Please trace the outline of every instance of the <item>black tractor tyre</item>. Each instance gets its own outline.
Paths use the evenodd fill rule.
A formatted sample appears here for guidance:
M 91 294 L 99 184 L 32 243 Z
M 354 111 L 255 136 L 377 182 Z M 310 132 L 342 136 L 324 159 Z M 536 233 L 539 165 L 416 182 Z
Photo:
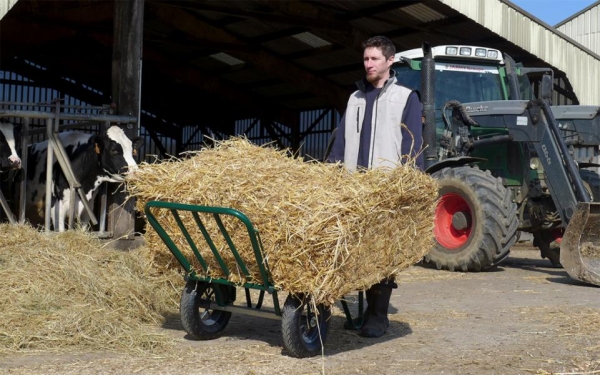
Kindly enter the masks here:
M 435 245 L 425 257 L 424 262 L 440 269 L 447 269 L 451 271 L 483 271 L 496 266 L 508 256 L 511 246 L 516 242 L 518 225 L 517 206 L 512 200 L 510 192 L 502 183 L 501 179 L 493 176 L 490 171 L 483 171 L 476 167 L 462 166 L 458 167 L 448 167 L 436 172 L 432 175 L 439 183 L 439 200 L 436 210 L 434 228 Z
M 558 228 L 547 230 L 539 230 L 533 233 L 534 240 L 533 244 L 540 249 L 541 258 L 546 258 L 551 262 L 552 266 L 558 268 L 562 267 L 560 260 L 560 244 L 562 239 L 563 231 Z M 580 170 L 580 175 L 587 190 L 593 202 L 600 202 L 600 175 L 594 171 L 588 170 Z
M 327 338 L 327 334 L 331 313 L 331 309 L 321 304 L 316 306 L 316 311 L 311 301 L 300 296 L 289 295 L 284 304 L 282 311 L 282 334 L 284 346 L 293 357 L 300 358 L 310 357 L 320 354 Z
M 231 312 L 206 308 L 206 302 L 216 302 L 216 291 L 219 290 L 225 301 L 231 301 L 235 292 L 234 287 L 230 286 L 189 280 L 186 284 L 181 296 L 180 307 L 181 322 L 185 330 L 191 338 L 198 340 L 208 340 L 218 338 L 227 325 L 231 317 Z

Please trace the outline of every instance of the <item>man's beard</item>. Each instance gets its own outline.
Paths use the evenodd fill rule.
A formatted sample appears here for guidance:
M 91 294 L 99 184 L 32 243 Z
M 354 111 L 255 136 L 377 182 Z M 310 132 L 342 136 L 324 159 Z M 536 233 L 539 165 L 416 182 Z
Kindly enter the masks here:
M 378 74 L 376 73 L 371 75 L 367 74 L 366 76 L 366 80 L 371 83 L 377 82 L 383 78 L 384 77 L 380 74 Z

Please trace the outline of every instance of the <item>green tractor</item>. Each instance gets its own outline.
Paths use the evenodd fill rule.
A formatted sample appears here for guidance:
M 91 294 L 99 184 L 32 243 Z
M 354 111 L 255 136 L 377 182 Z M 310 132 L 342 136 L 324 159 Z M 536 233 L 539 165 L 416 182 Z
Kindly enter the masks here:
M 571 277 L 594 284 L 600 284 L 593 248 L 598 240 L 584 233 L 599 232 L 595 220 L 599 207 L 591 201 L 600 201 L 600 176 L 596 173 L 600 128 L 589 115 L 593 108 L 580 106 L 551 106 L 552 76 L 544 73 L 536 86 L 531 84 L 527 75 L 552 72 L 548 69 L 526 68 L 495 48 L 455 45 L 431 47 L 425 44 L 423 48 L 397 53 L 393 67 L 401 84 L 420 91 L 424 112 L 425 168 L 438 180 L 440 187 L 435 219 L 435 244 L 423 261 L 442 269 L 461 271 L 482 271 L 496 266 L 507 257 L 520 232 L 531 232 L 542 257 L 547 258 L 556 266 L 564 265 Z M 533 96 L 534 91 L 539 92 L 539 99 Z

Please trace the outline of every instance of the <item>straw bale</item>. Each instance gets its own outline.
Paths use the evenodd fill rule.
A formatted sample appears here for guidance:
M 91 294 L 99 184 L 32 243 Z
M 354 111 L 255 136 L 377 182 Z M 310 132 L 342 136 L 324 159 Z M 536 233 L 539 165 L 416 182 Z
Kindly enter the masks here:
M 135 175 L 128 176 L 127 188 L 131 196 L 137 198 L 137 207 L 141 212 L 148 201 L 153 200 L 199 205 L 235 208 L 248 216 L 260 233 L 272 280 L 278 288 L 294 294 L 310 294 L 315 302 L 331 304 L 354 290 L 363 290 L 419 261 L 433 244 L 433 221 L 438 185 L 432 178 L 409 165 L 402 165 L 390 170 L 381 169 L 350 173 L 339 164 L 309 162 L 290 156 L 288 151 L 254 145 L 244 138 L 232 138 L 190 155 L 185 159 L 174 159 L 154 164 L 142 163 Z M 170 236 L 192 263 L 199 274 L 214 277 L 224 277 L 215 261 L 210 263 L 208 272 L 204 272 L 192 256 L 190 248 L 169 212 L 158 210 L 155 214 Z M 231 221 L 227 221 L 226 226 L 250 271 L 255 282 L 260 282 L 256 261 L 250 247 L 247 232 Z M 162 268 L 174 267 L 176 260 L 151 228 L 146 234 L 147 245 L 155 252 L 155 264 Z M 208 248 L 192 217 L 188 214 L 181 218 L 207 261 L 213 259 Z M 228 280 L 238 283 L 245 280 L 230 255 L 226 261 L 232 272 Z M 205 224 L 211 233 L 218 233 L 214 223 L 206 217 Z M 222 240 L 216 243 L 222 254 L 227 244 Z
M 130 253 L 102 248 L 100 241 L 84 231 L 70 231 L 54 235 L 47 235 L 27 225 L 0 224 L 0 340 L 0 354 L 18 351 L 44 350 L 95 349 L 114 351 L 153 352 L 167 349 L 171 340 L 155 331 L 155 327 L 164 321 L 163 313 L 176 311 L 178 291 L 171 284 L 182 280 L 177 271 L 158 275 L 139 253 Z

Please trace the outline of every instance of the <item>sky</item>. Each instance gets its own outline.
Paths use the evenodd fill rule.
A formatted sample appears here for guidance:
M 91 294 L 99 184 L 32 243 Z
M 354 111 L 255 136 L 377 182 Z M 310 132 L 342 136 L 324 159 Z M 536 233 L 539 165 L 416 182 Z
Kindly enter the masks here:
M 514 4 L 531 14 L 537 18 L 552 26 L 554 26 L 567 18 L 584 9 L 597 1 L 595 0 L 509 0 Z

